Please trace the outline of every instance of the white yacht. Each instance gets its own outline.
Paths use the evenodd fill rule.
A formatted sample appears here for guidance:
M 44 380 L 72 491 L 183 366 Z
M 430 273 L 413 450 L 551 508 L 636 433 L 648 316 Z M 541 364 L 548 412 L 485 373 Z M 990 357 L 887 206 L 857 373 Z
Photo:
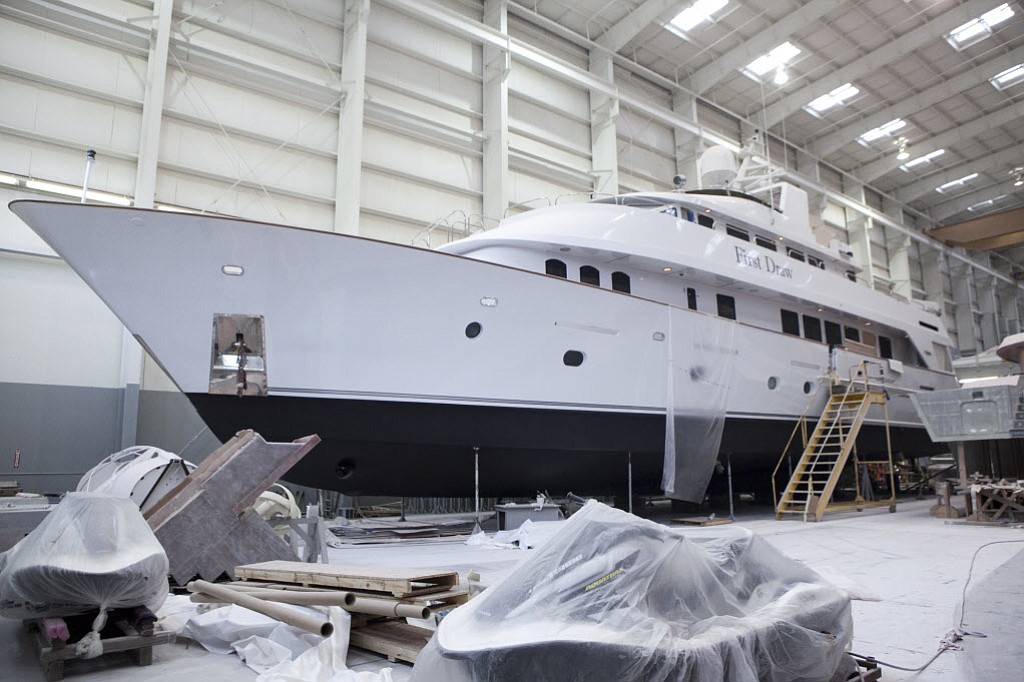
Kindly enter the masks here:
M 846 245 L 819 245 L 809 227 L 806 194 L 794 186 L 777 182 L 755 196 L 727 189 L 634 194 L 532 210 L 435 251 L 339 234 L 213 216 L 29 200 L 14 201 L 10 207 L 82 276 L 165 370 L 221 440 L 249 427 L 273 441 L 317 433 L 323 442 L 286 477 L 297 483 L 355 494 L 472 496 L 476 454 L 482 495 L 506 495 L 569 490 L 594 494 L 624 491 L 630 461 L 634 491 L 666 491 L 679 500 L 700 500 L 717 462 L 728 456 L 740 485 L 768 487 L 768 476 L 800 415 L 817 416 L 828 397 L 827 374 L 845 377 L 865 359 L 876 364 L 889 393 L 888 413 L 893 449 L 914 456 L 935 451 L 909 398 L 912 393 L 955 387 L 948 337 L 933 305 L 883 294 L 855 282 L 859 268 Z M 882 411 L 875 407 L 861 433 L 860 452 L 885 449 Z

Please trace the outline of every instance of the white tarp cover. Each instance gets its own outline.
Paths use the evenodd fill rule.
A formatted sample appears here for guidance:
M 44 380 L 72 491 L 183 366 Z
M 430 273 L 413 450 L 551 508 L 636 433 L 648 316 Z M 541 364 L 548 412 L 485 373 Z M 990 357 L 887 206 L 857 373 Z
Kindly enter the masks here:
M 717 460 L 725 422 L 729 388 L 736 360 L 735 322 L 710 316 L 696 316 L 689 312 L 672 310 L 669 315 L 669 347 L 666 414 L 666 430 L 662 488 L 666 495 L 674 499 L 697 503 L 702 502 Z
M 598 680 L 649 682 L 825 682 L 833 676 L 851 639 L 852 623 L 849 598 L 808 568 L 780 554 L 760 538 L 743 529 L 718 527 L 681 533 L 592 501 L 563 525 L 562 530 L 500 582 L 447 616 L 415 665 L 412 679 L 417 682 L 468 682 Z

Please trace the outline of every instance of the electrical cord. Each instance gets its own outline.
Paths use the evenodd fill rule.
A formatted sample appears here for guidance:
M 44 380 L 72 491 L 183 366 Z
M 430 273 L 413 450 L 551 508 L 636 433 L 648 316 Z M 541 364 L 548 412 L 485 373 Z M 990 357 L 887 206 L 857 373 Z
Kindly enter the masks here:
M 1024 543 L 1024 540 L 1004 540 L 988 542 L 978 547 L 972 556 L 962 593 L 959 623 L 957 627 L 950 631 L 940 640 L 939 649 L 928 661 L 921 666 L 916 668 L 904 667 L 868 656 L 861 655 L 853 652 L 848 652 L 851 657 L 868 662 L 902 671 L 913 672 L 921 672 L 929 666 L 943 653 L 952 649 L 959 649 L 957 643 L 967 636 L 983 638 L 988 637 L 984 633 L 970 632 L 963 630 L 966 607 L 966 600 L 967 590 L 972 578 L 975 562 L 981 550 L 990 546 L 1002 544 L 1015 544 Z

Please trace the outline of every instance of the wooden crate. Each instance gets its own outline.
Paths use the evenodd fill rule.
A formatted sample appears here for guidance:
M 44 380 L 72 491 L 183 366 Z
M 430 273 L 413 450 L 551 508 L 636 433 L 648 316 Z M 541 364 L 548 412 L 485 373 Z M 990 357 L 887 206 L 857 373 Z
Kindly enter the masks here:
M 400 661 L 415 663 L 417 656 L 433 635 L 433 631 L 409 625 L 401 621 L 388 620 L 381 622 L 375 622 L 350 630 L 350 645 L 354 646 L 386 656 L 390 662 Z
M 320 586 L 383 593 L 399 598 L 403 598 L 449 591 L 458 584 L 458 572 L 426 573 L 417 570 L 391 567 L 335 564 L 312 564 L 294 561 L 270 561 L 236 567 L 236 576 L 243 580 L 270 581 L 308 586 Z

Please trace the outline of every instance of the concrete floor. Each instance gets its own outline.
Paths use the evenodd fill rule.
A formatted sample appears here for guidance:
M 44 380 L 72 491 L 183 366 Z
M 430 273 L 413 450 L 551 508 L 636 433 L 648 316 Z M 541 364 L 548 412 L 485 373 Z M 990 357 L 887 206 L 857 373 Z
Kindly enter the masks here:
M 737 523 L 761 535 L 781 551 L 815 569 L 840 586 L 881 601 L 854 601 L 854 652 L 913 669 L 936 653 L 941 638 L 959 622 L 958 606 L 973 555 L 980 546 L 993 541 L 1024 541 L 1024 533 L 1018 528 L 951 523 L 928 516 L 931 500 L 903 502 L 895 515 L 881 509 L 830 515 L 821 523 L 777 522 L 766 508 L 738 508 Z M 1021 624 L 1019 597 L 1024 596 L 1024 553 L 1001 570 L 995 570 L 1024 548 L 1024 543 L 987 546 L 978 553 L 972 575 L 964 629 L 985 632 L 987 639 L 968 638 L 961 644 L 966 650 L 943 653 L 925 672 L 915 673 L 884 669 L 882 680 L 926 682 L 960 682 L 964 680 L 1017 679 L 1021 656 L 1017 639 Z M 149 682 L 182 680 L 193 674 L 199 679 L 217 679 L 222 682 L 247 681 L 257 677 L 235 657 L 210 654 L 194 643 L 189 647 L 185 641 L 154 649 L 154 666 L 141 673 L 120 654 L 68 665 L 68 677 L 80 682 L 134 680 L 142 673 Z M 498 579 L 527 553 L 522 550 L 479 549 L 453 543 L 332 550 L 333 561 L 373 564 L 388 562 L 409 566 L 477 568 L 486 581 Z M 30 644 L 17 621 L 0 618 L 0 638 L 9 654 L 0 658 L 0 680 L 43 681 L 43 675 L 32 655 Z M 374 655 L 353 648 L 348 661 L 354 670 L 374 670 L 392 666 L 394 682 L 410 679 L 410 666 L 389 663 Z M 648 510 L 656 521 L 669 516 L 657 510 Z

